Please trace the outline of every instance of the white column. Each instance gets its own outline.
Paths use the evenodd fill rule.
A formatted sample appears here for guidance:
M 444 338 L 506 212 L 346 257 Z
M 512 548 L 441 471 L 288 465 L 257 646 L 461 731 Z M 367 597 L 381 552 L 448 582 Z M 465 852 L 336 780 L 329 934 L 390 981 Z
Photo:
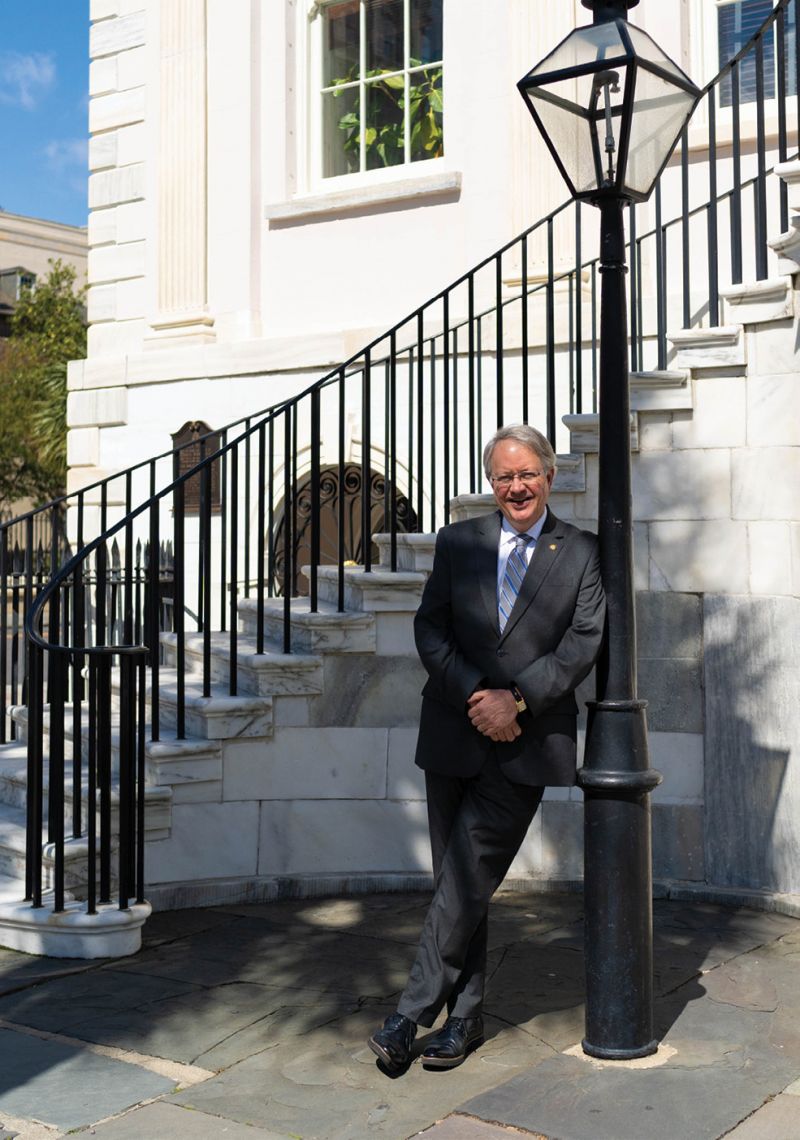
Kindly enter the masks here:
M 207 45 L 206 0 L 160 0 L 160 99 L 158 164 L 157 313 L 151 323 L 155 338 L 199 344 L 214 339 L 213 320 L 208 309 L 207 252 Z

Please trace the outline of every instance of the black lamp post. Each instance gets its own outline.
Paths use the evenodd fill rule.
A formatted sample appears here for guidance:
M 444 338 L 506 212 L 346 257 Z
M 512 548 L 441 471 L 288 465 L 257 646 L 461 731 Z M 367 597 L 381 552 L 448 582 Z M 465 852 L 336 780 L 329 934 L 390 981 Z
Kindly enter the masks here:
M 662 777 L 649 766 L 644 701 L 637 700 L 630 457 L 630 425 L 623 204 L 648 198 L 699 98 L 701 92 L 644 31 L 627 23 L 626 12 L 639 0 L 581 0 L 593 12 L 594 24 L 576 29 L 520 81 L 519 88 L 574 198 L 596 204 L 601 212 L 600 433 L 598 526 L 602 575 L 608 603 L 608 627 L 604 654 L 598 666 L 598 698 L 590 707 L 586 755 L 579 777 L 585 800 L 585 841 L 586 1033 L 582 1048 L 591 1056 L 624 1060 L 647 1055 L 657 1050 L 652 1024 L 652 886 L 649 794 Z

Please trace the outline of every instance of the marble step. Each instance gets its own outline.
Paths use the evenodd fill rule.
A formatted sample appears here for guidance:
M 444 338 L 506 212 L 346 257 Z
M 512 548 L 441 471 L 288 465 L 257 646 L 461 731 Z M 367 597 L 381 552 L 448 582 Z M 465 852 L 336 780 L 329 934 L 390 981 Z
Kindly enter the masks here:
M 632 412 L 655 412 L 692 410 L 694 403 L 690 371 L 683 370 L 663 370 L 630 373 L 630 404 Z
M 209 696 L 203 696 L 202 678 L 190 673 L 184 677 L 185 736 L 208 742 L 223 740 L 234 737 L 251 737 L 272 736 L 272 695 L 248 694 L 230 696 L 228 681 L 212 681 Z M 159 675 L 159 724 L 161 735 L 167 738 L 174 733 L 177 723 L 178 689 L 176 668 L 167 665 L 160 668 Z M 112 716 L 116 722 L 119 712 L 119 671 L 112 673 Z M 148 724 L 151 689 L 147 673 L 146 698 Z
M 428 574 L 432 569 L 436 538 L 435 533 L 412 533 L 410 534 L 397 534 L 396 539 L 397 558 L 396 563 L 398 571 L 408 571 Z M 380 564 L 373 569 L 387 569 L 391 564 L 391 536 L 387 534 L 373 534 L 373 542 L 377 545 L 380 556 Z
M 347 611 L 374 613 L 416 613 L 426 580 L 426 574 L 409 570 L 393 572 L 380 566 L 367 573 L 362 567 L 344 567 L 344 604 Z M 338 601 L 339 583 L 338 567 L 320 566 L 318 570 L 318 589 L 320 600 L 333 604 Z
M 376 625 L 373 613 L 338 612 L 335 603 L 321 601 L 316 612 L 311 612 L 308 597 L 291 599 L 289 631 L 292 651 L 303 654 L 340 653 L 374 653 L 376 648 Z M 283 647 L 284 602 L 282 598 L 264 599 L 264 619 L 265 639 L 274 646 Z M 242 632 L 254 640 L 257 632 L 257 600 L 252 598 L 239 598 L 238 611 Z
M 24 898 L 25 888 L 24 877 L 18 877 L 0 873 L 0 906 L 5 904 L 16 903 Z
M 563 416 L 562 421 L 569 430 L 570 434 L 570 446 L 573 453 L 584 454 L 599 453 L 599 413 L 577 413 Z M 638 417 L 633 413 L 630 418 L 631 428 L 630 439 L 631 451 L 639 451 Z
M 27 765 L 23 748 L 18 745 L 0 747 L 0 876 L 6 876 L 18 882 L 12 893 L 17 901 L 24 893 L 26 834 Z M 71 836 L 74 800 L 71 779 L 65 780 L 65 814 L 64 877 L 65 887 L 76 899 L 85 898 L 88 879 L 88 840 L 84 837 L 76 839 Z M 159 840 L 168 837 L 171 818 L 171 789 L 167 787 L 148 786 L 145 790 L 145 841 Z M 46 821 L 42 833 L 42 885 L 45 890 L 52 889 L 55 859 L 55 846 L 47 841 Z M 116 789 L 111 790 L 111 825 L 112 882 L 117 849 L 119 796 Z M 47 810 L 48 775 L 45 763 L 43 797 L 45 821 Z M 86 784 L 82 784 L 82 799 L 85 825 Z M 10 901 L 0 897 L 0 902 Z
M 255 637 L 248 634 L 239 634 L 237 646 L 237 689 L 240 694 L 269 696 L 286 695 L 316 695 L 322 692 L 322 661 L 318 655 L 281 653 L 273 644 L 267 645 L 263 654 L 257 654 Z M 211 633 L 210 675 L 212 680 L 226 685 L 229 681 L 231 657 L 229 633 Z M 191 675 L 202 676 L 203 666 L 204 638 L 202 634 L 187 634 L 184 641 L 187 669 Z M 168 667 L 176 668 L 178 635 L 165 633 L 160 636 Z
M 228 685 L 217 682 L 211 684 L 209 697 L 203 695 L 201 681 L 189 674 L 185 679 L 184 701 L 185 713 L 185 728 L 188 735 L 208 741 L 219 741 L 233 738 L 271 737 L 273 729 L 273 701 L 270 695 L 229 695 Z M 165 728 L 175 728 L 177 723 L 178 697 L 177 672 L 171 668 L 162 668 L 159 677 L 159 700 L 160 722 Z
M 0 874 L 10 878 L 24 881 L 25 873 L 26 831 L 26 813 L 25 808 L 6 803 L 0 803 Z
M 146 740 L 145 750 L 148 793 L 154 806 L 158 799 L 155 789 L 162 788 L 162 796 L 177 786 L 221 781 L 221 744 L 217 741 L 190 736 L 178 739 L 173 728 L 160 725 L 159 741 Z M 15 794 L 9 772 L 15 766 L 13 781 L 19 783 L 19 773 L 26 778 L 27 765 L 26 750 L 28 710 L 23 706 L 17 706 L 11 711 L 20 739 L 14 744 L 0 746 L 0 801 L 25 803 L 25 788 Z M 72 711 L 65 709 L 65 742 L 66 764 L 72 763 L 74 738 Z M 119 736 L 116 725 L 112 719 L 111 745 L 112 771 L 117 771 L 119 758 Z M 88 753 L 88 721 L 86 712 L 81 725 L 81 751 L 84 761 Z M 45 709 L 43 743 L 44 755 L 49 747 L 49 711 Z M 170 827 L 168 813 L 165 822 L 157 823 L 148 817 L 148 830 L 156 830 Z M 18 750 L 16 766 L 12 758 L 15 746 Z
M 678 330 L 668 333 L 668 339 L 675 350 L 675 363 L 677 368 L 690 370 L 696 375 L 706 369 L 740 367 L 746 365 L 746 339 L 742 324 L 730 324 L 708 328 L 704 327 Z
M 745 326 L 785 320 L 793 316 L 794 304 L 792 276 L 788 274 L 769 279 L 728 286 L 720 289 L 720 295 L 723 300 L 725 318 L 728 324 L 738 324 Z
M 26 744 L 16 742 L 0 746 L 0 804 L 24 810 L 27 800 L 28 777 Z M 146 776 L 145 799 L 145 820 L 146 838 L 151 839 L 160 838 L 167 834 L 171 825 L 172 790 L 165 784 L 152 783 Z M 64 793 L 65 797 L 65 827 L 72 828 L 74 795 L 71 771 L 71 755 L 66 762 Z M 116 787 L 112 786 L 111 799 L 112 832 L 116 833 L 119 796 Z M 49 785 L 49 772 L 47 762 L 47 738 L 44 739 L 43 797 L 46 802 Z M 85 774 L 81 781 L 81 800 L 84 810 L 88 791 L 88 782 Z M 70 741 L 73 727 L 69 722 L 65 727 Z
M 18 898 L 24 894 L 26 851 L 26 810 L 0 802 L 0 875 L 19 884 L 12 892 Z M 79 893 L 87 880 L 86 864 L 88 847 L 85 840 L 67 839 L 64 849 L 64 882 L 67 890 Z M 42 833 L 42 885 L 45 890 L 52 888 L 55 860 L 54 846 L 46 841 L 46 825 Z M 116 849 L 112 841 L 112 852 Z

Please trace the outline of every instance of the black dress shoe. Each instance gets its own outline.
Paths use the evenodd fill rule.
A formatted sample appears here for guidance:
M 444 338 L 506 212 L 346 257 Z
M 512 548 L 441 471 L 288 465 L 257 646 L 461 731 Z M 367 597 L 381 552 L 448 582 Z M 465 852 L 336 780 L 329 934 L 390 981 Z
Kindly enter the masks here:
M 374 1052 L 387 1068 L 394 1070 L 403 1068 L 408 1065 L 411 1059 L 411 1049 L 417 1030 L 416 1024 L 408 1018 L 395 1012 L 385 1020 L 383 1027 L 375 1032 L 368 1040 L 369 1047 Z
M 443 1068 L 451 1068 L 461 1064 L 469 1053 L 484 1042 L 484 1029 L 482 1017 L 463 1019 L 450 1016 L 447 1020 L 441 1030 L 427 1039 L 421 1057 L 424 1067 Z

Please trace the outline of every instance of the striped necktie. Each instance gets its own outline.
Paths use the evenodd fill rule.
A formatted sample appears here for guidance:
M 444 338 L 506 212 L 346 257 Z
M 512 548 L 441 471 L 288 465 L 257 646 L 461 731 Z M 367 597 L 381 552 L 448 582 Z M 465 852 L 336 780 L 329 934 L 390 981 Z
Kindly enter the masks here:
M 531 536 L 527 534 L 521 534 L 516 536 L 513 549 L 508 558 L 500 591 L 498 605 L 498 616 L 500 633 L 504 630 L 522 584 L 527 568 L 525 553 L 528 544 L 531 540 Z

